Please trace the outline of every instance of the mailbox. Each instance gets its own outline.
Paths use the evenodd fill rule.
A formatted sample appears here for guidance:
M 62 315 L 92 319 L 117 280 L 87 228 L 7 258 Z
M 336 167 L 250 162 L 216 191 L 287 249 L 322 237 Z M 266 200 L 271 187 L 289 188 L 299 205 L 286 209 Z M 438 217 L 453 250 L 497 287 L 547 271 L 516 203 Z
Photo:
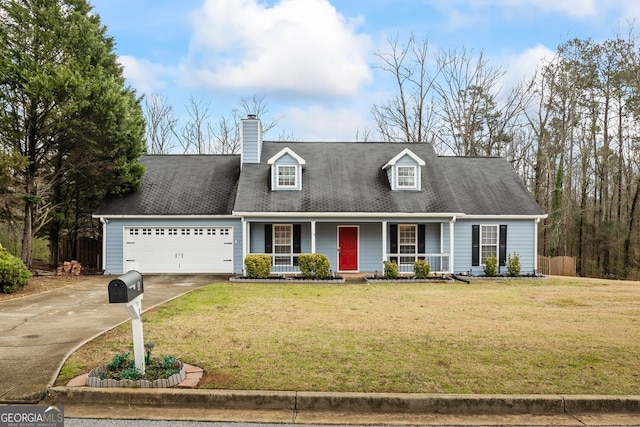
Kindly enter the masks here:
M 108 285 L 109 303 L 129 303 L 144 292 L 143 285 L 143 279 L 141 273 L 135 270 L 132 270 L 110 281 Z

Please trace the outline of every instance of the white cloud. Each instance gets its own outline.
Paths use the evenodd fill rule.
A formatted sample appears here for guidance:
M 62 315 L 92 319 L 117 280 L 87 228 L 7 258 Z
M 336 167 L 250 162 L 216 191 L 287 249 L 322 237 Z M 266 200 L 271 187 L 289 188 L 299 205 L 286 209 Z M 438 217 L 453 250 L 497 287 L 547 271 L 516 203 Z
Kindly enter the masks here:
M 333 108 L 319 105 L 312 105 L 304 108 L 294 107 L 287 109 L 281 114 L 282 118 L 279 122 L 279 128 L 285 129 L 298 139 L 306 141 L 355 141 L 359 132 L 358 140 L 363 140 L 362 133 L 371 125 L 363 115 L 363 111 L 354 107 Z M 271 135 L 270 138 L 276 138 L 276 135 Z
M 117 58 L 119 62 L 123 67 L 123 75 L 136 90 L 141 93 L 151 93 L 165 88 L 168 84 L 161 79 L 161 75 L 169 73 L 168 69 L 164 66 L 153 63 L 145 59 L 141 59 L 126 55 L 122 55 Z
M 182 70 L 190 85 L 218 89 L 251 89 L 261 91 L 281 91 L 293 94 L 318 94 L 332 96 L 352 96 L 357 94 L 363 85 L 371 81 L 371 73 L 367 61 L 371 48 L 370 37 L 356 31 L 361 20 L 344 18 L 327 0 L 280 0 L 270 7 L 257 0 L 205 0 L 204 5 L 192 15 L 194 30 L 188 58 L 182 63 Z
M 542 68 L 546 64 L 554 58 L 556 52 L 543 45 L 539 44 L 534 47 L 527 50 L 517 55 L 514 55 L 506 59 L 504 67 L 505 73 L 502 80 L 504 89 L 508 91 L 521 82 L 526 81 L 532 78 L 536 72 Z

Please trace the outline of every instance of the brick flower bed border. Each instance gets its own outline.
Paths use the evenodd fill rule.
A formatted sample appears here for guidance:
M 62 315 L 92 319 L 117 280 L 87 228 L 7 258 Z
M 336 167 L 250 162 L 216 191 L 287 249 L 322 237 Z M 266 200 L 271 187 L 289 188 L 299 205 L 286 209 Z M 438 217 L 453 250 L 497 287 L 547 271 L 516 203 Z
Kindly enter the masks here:
M 87 386 L 91 387 L 108 388 L 120 388 L 124 387 L 135 388 L 167 388 L 174 387 L 181 383 L 186 377 L 186 372 L 184 364 L 179 361 L 181 368 L 179 373 L 173 375 L 166 379 L 158 379 L 153 381 L 143 380 L 130 380 L 126 379 L 122 380 L 106 379 L 100 379 L 99 374 L 107 370 L 106 366 L 99 367 L 94 369 L 89 372 L 87 380 Z

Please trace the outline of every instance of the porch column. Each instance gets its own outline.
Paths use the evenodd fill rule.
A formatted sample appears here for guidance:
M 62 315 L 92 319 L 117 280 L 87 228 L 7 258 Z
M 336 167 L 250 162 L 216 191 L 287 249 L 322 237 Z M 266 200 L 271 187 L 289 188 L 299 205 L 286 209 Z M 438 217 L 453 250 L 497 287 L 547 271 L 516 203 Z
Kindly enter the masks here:
M 388 256 L 387 249 L 387 221 L 382 221 L 382 262 L 386 261 Z
M 311 253 L 314 254 L 316 253 L 316 221 L 312 219 L 311 224 Z
M 244 261 L 248 253 L 249 248 L 250 236 L 249 237 L 250 231 L 250 226 L 249 222 L 242 218 L 242 230 L 243 234 L 242 243 L 242 274 L 244 274 Z
M 454 226 L 456 221 L 456 217 L 454 216 L 450 222 L 450 227 L 449 233 L 450 231 L 450 240 L 449 245 L 450 243 L 449 258 L 449 273 L 453 273 L 454 271 Z

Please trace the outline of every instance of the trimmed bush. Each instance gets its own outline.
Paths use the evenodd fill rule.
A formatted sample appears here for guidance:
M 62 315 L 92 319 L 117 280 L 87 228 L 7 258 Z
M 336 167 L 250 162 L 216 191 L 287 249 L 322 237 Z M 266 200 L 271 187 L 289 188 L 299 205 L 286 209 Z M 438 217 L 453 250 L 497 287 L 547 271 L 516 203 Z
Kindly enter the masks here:
M 298 264 L 301 272 L 304 277 L 323 279 L 326 279 L 329 275 L 330 269 L 330 265 L 328 257 L 322 254 L 301 254 L 298 258 Z
M 386 261 L 384 263 L 384 278 L 387 279 L 396 279 L 398 276 L 398 266 L 396 262 L 394 261 L 390 262 Z
M 27 284 L 31 274 L 28 269 L 20 259 L 14 256 L 0 246 L 0 292 L 9 294 L 15 292 Z
M 518 253 L 514 253 L 513 258 L 509 253 L 507 260 L 507 269 L 510 275 L 513 276 L 517 276 L 520 274 L 521 268 L 520 258 Z
M 249 254 L 245 257 L 246 277 L 253 279 L 263 279 L 269 277 L 271 271 L 272 261 L 271 256 L 264 254 Z
M 496 276 L 497 272 L 497 267 L 498 261 L 496 257 L 494 256 L 490 256 L 485 259 L 485 264 L 483 268 L 485 275 L 489 277 L 493 277 Z
M 413 268 L 414 274 L 416 279 L 426 279 L 429 275 L 431 267 L 429 263 L 424 260 L 417 260 L 414 264 Z

